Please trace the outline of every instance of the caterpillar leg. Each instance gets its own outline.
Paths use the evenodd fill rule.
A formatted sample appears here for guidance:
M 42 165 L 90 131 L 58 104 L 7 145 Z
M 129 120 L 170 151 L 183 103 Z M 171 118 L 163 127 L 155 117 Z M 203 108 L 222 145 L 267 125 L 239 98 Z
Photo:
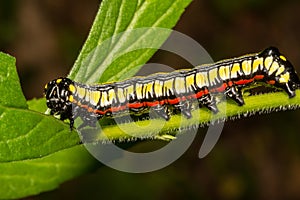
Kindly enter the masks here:
M 177 105 L 175 105 L 175 108 L 179 110 L 180 110 L 181 113 L 188 119 L 190 119 L 192 116 L 191 111 L 191 107 L 189 102 L 187 101 L 183 102 L 181 102 Z
M 170 117 L 167 111 L 167 107 L 160 105 L 156 105 L 158 106 L 153 107 L 153 111 L 160 117 L 161 117 L 167 121 L 171 118 Z
M 216 105 L 215 99 L 209 94 L 208 94 L 204 96 L 199 99 L 198 98 L 199 103 L 200 103 L 206 107 L 210 110 L 215 114 L 219 112 L 219 111 Z
M 82 121 L 83 119 L 83 123 L 79 125 L 81 126 L 78 127 L 78 129 L 81 129 L 87 126 L 92 127 L 96 127 L 96 124 L 98 121 L 96 117 L 90 118 L 91 117 L 87 118 L 84 118 L 83 116 Z
M 60 120 L 65 121 L 63 120 L 69 119 L 70 123 L 70 130 L 72 131 L 74 125 L 74 121 L 75 117 L 73 112 L 72 111 L 72 107 L 68 107 L 67 110 L 69 111 L 61 113 L 60 118 Z M 53 110 L 51 110 L 50 114 L 52 115 L 54 114 Z
M 240 106 L 244 105 L 245 104 L 244 101 L 243 97 L 241 93 L 236 87 L 232 86 L 228 87 L 227 87 L 225 91 L 226 96 L 232 99 Z
M 98 122 L 103 116 L 103 115 L 93 113 L 89 112 L 84 111 L 86 110 L 81 110 L 78 106 L 77 109 L 75 107 L 74 112 L 74 118 L 75 120 L 78 116 L 79 117 L 81 118 L 83 122 L 78 128 L 79 129 L 86 127 L 86 126 L 95 127 Z

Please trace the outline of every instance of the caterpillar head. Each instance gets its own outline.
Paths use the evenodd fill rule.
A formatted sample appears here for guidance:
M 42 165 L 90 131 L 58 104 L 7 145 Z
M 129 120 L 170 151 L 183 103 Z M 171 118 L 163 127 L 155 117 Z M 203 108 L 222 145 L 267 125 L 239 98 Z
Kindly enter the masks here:
M 49 109 L 51 109 L 51 115 L 55 114 L 60 115 L 64 115 L 60 117 L 62 118 L 66 118 L 65 115 L 67 112 L 71 111 L 72 107 L 71 103 L 69 100 L 71 93 L 69 89 L 69 86 L 74 82 L 67 78 L 59 78 L 51 81 L 47 84 L 45 86 L 44 93 L 47 101 L 46 102 Z

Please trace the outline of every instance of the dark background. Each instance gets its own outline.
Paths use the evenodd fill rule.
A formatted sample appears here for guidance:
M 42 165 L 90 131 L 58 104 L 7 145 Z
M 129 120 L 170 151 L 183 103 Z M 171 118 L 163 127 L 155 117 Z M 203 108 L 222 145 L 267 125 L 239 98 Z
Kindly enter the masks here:
M 88 198 L 93 199 L 107 198 L 114 199 L 218 199 L 293 199 L 300 198 L 300 150 L 299 121 L 300 111 L 288 111 L 264 115 L 258 115 L 249 118 L 226 122 L 222 135 L 212 152 L 203 159 L 198 159 L 197 155 L 206 129 L 201 129 L 194 143 L 184 155 L 171 165 L 161 170 L 144 174 L 128 174 L 105 167 L 100 168 L 96 171 L 65 183 L 58 189 L 28 199 L 64 199 L 68 197 L 74 199 Z M 74 62 L 86 37 L 97 10 L 99 2 L 95 0 L 86 1 L 82 0 L 73 1 L 69 0 L 37 0 L 9 1 L 0 1 L 0 50 L 10 54 L 16 57 L 18 71 L 26 98 L 42 97 L 42 90 L 45 83 L 54 78 L 66 75 Z M 187 9 L 174 29 L 190 36 L 201 44 L 210 54 L 215 61 L 252 52 L 257 52 L 271 45 L 276 46 L 291 60 L 297 70 L 300 71 L 300 13 L 300 1 L 296 0 L 215 0 L 205 1 L 195 0 Z M 164 63 L 173 66 L 183 66 L 182 62 L 175 59 L 170 59 L 170 55 L 160 52 L 151 59 L 152 62 Z M 142 149 L 151 146 L 156 146 L 158 142 L 144 142 L 137 145 L 136 149 Z

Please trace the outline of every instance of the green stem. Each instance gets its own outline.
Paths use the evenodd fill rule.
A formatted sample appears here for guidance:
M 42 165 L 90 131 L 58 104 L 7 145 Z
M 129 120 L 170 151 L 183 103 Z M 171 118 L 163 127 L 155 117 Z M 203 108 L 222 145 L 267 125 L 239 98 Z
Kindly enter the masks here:
M 139 138 L 143 139 L 148 138 L 158 138 L 163 135 L 176 135 L 177 130 L 185 130 L 194 127 L 207 125 L 211 122 L 227 120 L 251 116 L 255 114 L 263 114 L 286 110 L 293 110 L 300 107 L 300 91 L 298 90 L 294 98 L 290 98 L 283 92 L 270 93 L 244 97 L 245 105 L 241 106 L 236 105 L 236 103 L 230 100 L 218 103 L 219 113 L 213 115 L 207 108 L 200 108 L 192 111 L 193 118 L 188 119 L 180 114 L 172 115 L 170 120 L 166 121 L 162 119 L 155 119 L 138 121 L 134 122 L 110 125 L 105 125 L 101 126 L 101 132 L 97 136 L 97 140 L 103 141 L 110 140 L 115 140 L 120 141 L 129 140 L 133 138 Z

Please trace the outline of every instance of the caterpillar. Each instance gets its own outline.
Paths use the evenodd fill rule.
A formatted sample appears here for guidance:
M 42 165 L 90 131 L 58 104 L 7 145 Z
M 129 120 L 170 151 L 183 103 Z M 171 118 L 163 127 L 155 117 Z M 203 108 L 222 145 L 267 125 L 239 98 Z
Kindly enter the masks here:
M 133 115 L 137 115 L 146 111 L 151 108 L 159 116 L 169 121 L 170 116 L 170 107 L 178 109 L 187 118 L 191 118 L 191 101 L 198 101 L 199 105 L 206 107 L 214 113 L 218 112 L 217 104 L 213 94 L 220 93 L 233 100 L 240 106 L 244 105 L 242 89 L 257 82 L 265 83 L 285 91 L 291 99 L 295 94 L 295 90 L 300 87 L 300 82 L 295 70 L 291 63 L 274 47 L 270 47 L 259 53 L 250 54 L 230 59 L 223 60 L 210 64 L 198 66 L 192 69 L 179 70 L 169 73 L 160 73 L 143 77 L 134 77 L 125 81 L 109 83 L 98 85 L 87 85 L 75 82 L 67 78 L 58 78 L 49 82 L 45 87 L 44 91 L 48 108 L 51 110 L 50 114 L 60 115 L 61 120 L 69 119 L 71 130 L 75 119 L 80 116 L 84 123 L 82 124 L 93 126 L 95 117 L 99 121 L 103 116 L 112 117 L 123 114 L 128 111 Z

